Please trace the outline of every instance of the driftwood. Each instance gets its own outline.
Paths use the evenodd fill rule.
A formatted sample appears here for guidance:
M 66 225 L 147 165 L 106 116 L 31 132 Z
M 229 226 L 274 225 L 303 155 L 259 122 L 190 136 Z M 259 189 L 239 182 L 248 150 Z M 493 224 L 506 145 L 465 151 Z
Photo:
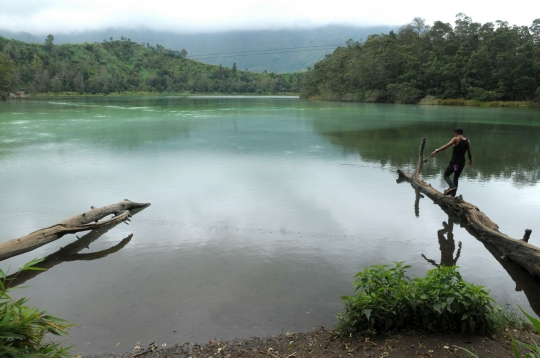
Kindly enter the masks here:
M 131 216 L 129 210 L 148 207 L 151 203 L 137 203 L 125 199 L 124 201 L 100 208 L 94 208 L 82 214 L 69 218 L 49 227 L 44 228 L 25 236 L 2 243 L 0 243 L 0 260 L 4 260 L 11 257 L 28 252 L 58 239 L 67 234 L 97 229 L 122 222 L 127 222 Z M 114 215 L 113 217 L 102 221 L 98 221 L 109 215 Z
M 411 174 L 402 169 L 396 170 L 402 178 L 410 182 L 413 187 L 426 195 L 442 207 L 458 217 L 464 219 L 471 228 L 477 233 L 477 237 L 482 241 L 491 244 L 501 252 L 504 259 L 512 262 L 520 266 L 536 277 L 540 277 L 540 248 L 528 243 L 531 231 L 526 229 L 524 239 L 514 239 L 507 235 L 500 232 L 497 225 L 493 222 L 477 207 L 463 200 L 462 196 L 454 197 L 444 194 L 438 191 L 429 184 L 420 179 L 420 172 L 424 163 L 428 160 L 423 158 L 423 155 L 426 139 L 424 138 L 421 143 L 419 153 L 419 159 L 415 172 Z

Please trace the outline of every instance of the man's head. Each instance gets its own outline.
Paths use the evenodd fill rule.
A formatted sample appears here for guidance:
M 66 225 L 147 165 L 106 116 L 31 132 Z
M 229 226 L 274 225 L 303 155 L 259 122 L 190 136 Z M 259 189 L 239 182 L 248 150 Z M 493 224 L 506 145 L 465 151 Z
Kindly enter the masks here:
M 459 127 L 457 128 L 455 128 L 454 131 L 454 135 L 463 135 L 464 133 L 463 128 Z

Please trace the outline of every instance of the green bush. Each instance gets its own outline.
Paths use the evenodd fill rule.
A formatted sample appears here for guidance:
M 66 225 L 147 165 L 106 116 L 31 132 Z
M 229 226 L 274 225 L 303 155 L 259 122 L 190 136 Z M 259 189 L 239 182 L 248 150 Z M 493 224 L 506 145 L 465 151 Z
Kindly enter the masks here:
M 481 88 L 475 87 L 469 87 L 468 96 L 469 99 L 473 99 L 485 102 L 490 101 L 495 101 L 501 98 L 501 94 L 495 91 L 486 90 Z
M 377 103 L 384 102 L 386 97 L 386 94 L 382 91 L 375 89 L 373 90 L 369 90 L 365 92 L 364 97 L 364 101 L 368 103 Z
M 421 91 L 415 88 L 409 83 L 403 83 L 399 84 L 390 84 L 386 87 L 389 94 L 393 99 L 396 103 L 409 104 L 414 104 L 418 102 L 421 97 L 422 93 Z
M 69 357 L 67 349 L 52 341 L 46 334 L 60 335 L 67 334 L 66 329 L 70 326 L 63 320 L 49 315 L 44 311 L 25 305 L 28 299 L 24 298 L 17 300 L 12 299 L 8 293 L 11 291 L 10 284 L 16 277 L 10 278 L 0 269 L 0 357 L 12 358 L 27 357 L 58 357 L 62 356 Z M 21 271 L 34 270 L 44 270 L 33 266 L 43 260 L 35 260 L 26 264 Z
M 386 265 L 371 266 L 358 273 L 354 285 L 357 291 L 355 295 L 342 297 L 346 309 L 337 315 L 339 322 L 336 327 L 336 332 L 343 335 L 357 334 L 367 330 L 381 331 L 404 327 L 424 329 L 432 331 L 467 331 L 486 332 L 494 329 L 491 316 L 495 310 L 493 300 L 483 288 L 464 281 L 455 267 L 442 267 L 428 271 L 425 278 L 410 279 L 404 274 L 409 267 L 398 261 L 393 268 Z

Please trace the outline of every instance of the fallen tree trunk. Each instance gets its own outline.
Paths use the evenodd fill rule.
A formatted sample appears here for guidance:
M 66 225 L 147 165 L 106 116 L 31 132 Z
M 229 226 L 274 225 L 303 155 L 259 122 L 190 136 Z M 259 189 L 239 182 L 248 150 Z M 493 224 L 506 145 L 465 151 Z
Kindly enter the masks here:
M 95 208 L 80 215 L 69 218 L 49 227 L 33 232 L 26 236 L 0 243 L 0 261 L 18 255 L 28 252 L 58 239 L 67 234 L 97 229 L 110 225 L 129 221 L 130 215 L 129 210 L 148 207 L 151 203 L 137 203 L 125 199 L 124 201 L 100 208 Z M 115 215 L 111 218 L 100 222 L 99 220 L 109 215 Z
M 531 275 L 525 270 L 517 265 L 509 261 L 504 259 L 504 255 L 494 246 L 486 242 L 481 240 L 477 232 L 468 224 L 466 219 L 459 218 L 452 212 L 445 207 L 440 207 L 448 216 L 448 224 L 452 221 L 463 228 L 472 236 L 482 242 L 484 246 L 493 256 L 496 261 L 500 263 L 503 268 L 509 275 L 516 284 L 515 291 L 523 291 L 533 311 L 540 317 L 540 279 Z M 418 206 L 420 198 L 424 198 L 416 188 L 415 211 Z M 458 243 L 458 252 L 454 260 L 453 265 L 457 264 L 458 256 L 460 256 L 461 242 Z M 422 254 L 421 254 L 427 261 L 439 267 L 436 263 L 428 259 Z M 441 250 L 441 260 L 442 258 L 442 246 L 440 246 Z M 439 229 L 438 234 L 442 231 Z M 441 243 L 439 238 L 439 245 Z M 400 177 L 400 179 L 405 180 Z
M 427 160 L 423 158 L 423 153 L 426 140 L 427 139 L 423 138 L 420 147 L 418 164 L 415 172 L 411 174 L 402 169 L 396 170 L 402 178 L 410 182 L 412 186 L 428 196 L 438 204 L 460 218 L 465 219 L 472 229 L 476 231 L 480 240 L 488 243 L 494 246 L 503 254 L 503 258 L 512 262 L 524 268 L 532 275 L 536 277 L 540 277 L 540 248 L 528 243 L 531 232 L 530 230 L 525 230 L 525 234 L 523 239 L 514 239 L 507 235 L 500 232 L 497 225 L 490 220 L 479 208 L 463 200 L 462 196 L 454 197 L 444 194 L 438 191 L 429 184 L 420 179 L 420 172 L 423 165 Z

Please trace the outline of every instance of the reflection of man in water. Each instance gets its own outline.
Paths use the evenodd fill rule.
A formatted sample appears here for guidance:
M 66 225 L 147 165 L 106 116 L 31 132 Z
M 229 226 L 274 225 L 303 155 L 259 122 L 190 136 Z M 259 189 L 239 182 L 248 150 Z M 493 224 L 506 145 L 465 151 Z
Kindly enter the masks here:
M 459 177 L 465 166 L 465 152 L 468 152 L 468 159 L 469 157 L 468 165 L 472 166 L 472 155 L 470 141 L 464 137 L 464 133 L 462 128 L 456 128 L 454 131 L 454 136 L 450 142 L 432 152 L 430 157 L 434 157 L 438 152 L 446 149 L 451 146 L 453 147 L 452 157 L 443 175 L 445 180 L 450 187 L 444 191 L 444 194 L 454 196 L 457 190 Z M 449 176 L 453 173 L 453 180 L 451 180 Z
M 422 253 L 422 257 L 432 264 L 437 267 L 446 266 L 455 266 L 460 256 L 461 248 L 462 244 L 460 241 L 458 244 L 458 249 L 455 259 L 453 255 L 455 248 L 455 242 L 453 236 L 453 221 L 449 218 L 449 223 L 443 222 L 443 229 L 437 231 L 438 239 L 441 253 L 441 257 L 440 264 L 438 264 L 433 260 L 427 259 Z M 443 236 L 447 233 L 447 237 Z

